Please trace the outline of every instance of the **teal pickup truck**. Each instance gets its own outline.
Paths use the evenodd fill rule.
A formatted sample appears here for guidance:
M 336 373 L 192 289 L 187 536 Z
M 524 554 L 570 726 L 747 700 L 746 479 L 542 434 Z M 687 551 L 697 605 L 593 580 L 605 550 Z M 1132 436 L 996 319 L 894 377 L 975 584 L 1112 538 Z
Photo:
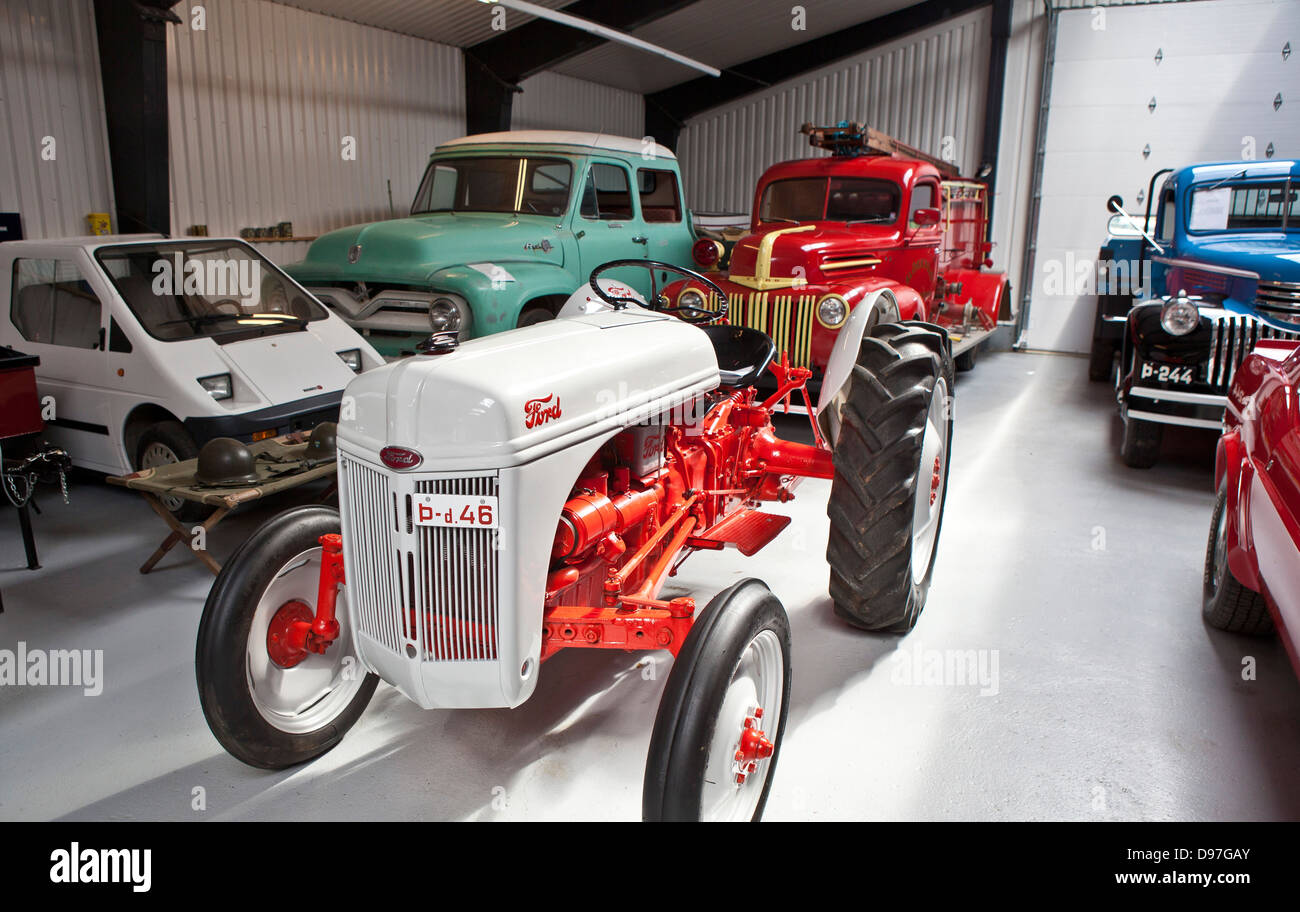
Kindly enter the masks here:
M 569 131 L 513 131 L 464 137 L 439 145 L 431 156 L 408 217 L 346 227 L 321 236 L 311 246 L 305 259 L 286 270 L 390 358 L 408 353 L 432 332 L 456 331 L 463 340 L 552 319 L 558 309 L 598 264 L 618 259 L 645 259 L 690 266 L 694 231 L 685 205 L 677 159 L 669 149 L 649 141 Z M 611 273 L 646 295 L 651 276 L 644 268 Z

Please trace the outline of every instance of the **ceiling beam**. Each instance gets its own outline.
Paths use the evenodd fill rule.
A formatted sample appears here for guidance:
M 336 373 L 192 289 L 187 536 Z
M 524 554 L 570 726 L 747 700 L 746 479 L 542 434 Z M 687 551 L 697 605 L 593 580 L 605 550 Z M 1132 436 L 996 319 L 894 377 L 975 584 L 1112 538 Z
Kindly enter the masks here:
M 689 117 L 836 61 L 854 55 L 988 4 L 991 0 L 926 0 L 913 6 L 756 58 L 724 68 L 722 76 L 694 78 L 646 95 L 646 134 L 674 149 L 679 129 Z
M 517 82 L 607 42 L 605 38 L 538 17 L 525 24 L 463 49 L 466 87 L 466 127 L 470 134 L 510 129 L 513 97 L 519 90 Z M 564 12 L 622 31 L 629 31 L 691 5 L 697 0 L 639 0 L 635 3 L 610 4 L 607 0 L 578 0 L 562 8 Z M 505 15 L 520 15 L 507 9 Z

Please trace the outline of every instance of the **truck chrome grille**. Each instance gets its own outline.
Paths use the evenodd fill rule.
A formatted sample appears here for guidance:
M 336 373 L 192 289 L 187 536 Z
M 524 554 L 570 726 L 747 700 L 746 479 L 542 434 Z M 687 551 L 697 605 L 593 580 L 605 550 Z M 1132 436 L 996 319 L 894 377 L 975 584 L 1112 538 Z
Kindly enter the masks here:
M 1289 315 L 1300 314 L 1300 283 L 1284 282 L 1261 282 L 1257 283 L 1256 300 L 1256 305 L 1265 309 L 1281 311 Z
M 1207 366 L 1206 382 L 1218 392 L 1226 395 L 1238 367 L 1260 339 L 1277 339 L 1300 340 L 1300 329 L 1289 331 L 1275 328 L 1250 316 L 1222 312 L 1218 314 L 1207 314 L 1211 327 L 1210 357 Z
M 385 472 L 339 452 L 340 494 L 344 515 L 345 570 L 349 596 L 360 631 L 397 655 L 418 656 L 424 661 L 495 661 L 498 657 L 499 615 L 499 567 L 495 529 L 417 527 L 413 520 L 412 494 L 446 494 L 472 496 L 498 496 L 499 480 L 496 474 L 432 479 Z

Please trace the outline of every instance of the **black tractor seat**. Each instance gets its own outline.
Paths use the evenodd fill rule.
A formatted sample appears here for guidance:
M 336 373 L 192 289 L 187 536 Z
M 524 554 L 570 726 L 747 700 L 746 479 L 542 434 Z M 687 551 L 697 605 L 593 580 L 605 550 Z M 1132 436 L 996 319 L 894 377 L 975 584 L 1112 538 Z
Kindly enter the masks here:
M 715 350 L 722 386 L 732 388 L 742 388 L 755 385 L 776 355 L 776 345 L 770 336 L 758 330 L 744 326 L 708 325 L 700 328 L 708 335 Z

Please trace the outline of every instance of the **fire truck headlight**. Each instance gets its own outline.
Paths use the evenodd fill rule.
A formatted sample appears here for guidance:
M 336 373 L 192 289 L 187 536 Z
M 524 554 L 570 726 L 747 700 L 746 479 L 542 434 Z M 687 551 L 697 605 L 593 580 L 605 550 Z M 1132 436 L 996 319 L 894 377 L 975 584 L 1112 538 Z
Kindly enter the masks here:
M 844 323 L 847 318 L 849 310 L 847 303 L 841 296 L 831 294 L 822 298 L 818 305 L 817 316 L 820 323 L 828 329 L 838 329 Z
M 706 308 L 704 299 L 700 293 L 693 289 L 687 289 L 680 294 L 677 299 L 677 308 L 694 308 L 702 310 Z
M 1161 309 L 1161 325 L 1169 334 L 1177 336 L 1184 336 L 1194 331 L 1200 325 L 1200 315 L 1197 306 L 1185 297 L 1181 296 L 1170 300 Z

